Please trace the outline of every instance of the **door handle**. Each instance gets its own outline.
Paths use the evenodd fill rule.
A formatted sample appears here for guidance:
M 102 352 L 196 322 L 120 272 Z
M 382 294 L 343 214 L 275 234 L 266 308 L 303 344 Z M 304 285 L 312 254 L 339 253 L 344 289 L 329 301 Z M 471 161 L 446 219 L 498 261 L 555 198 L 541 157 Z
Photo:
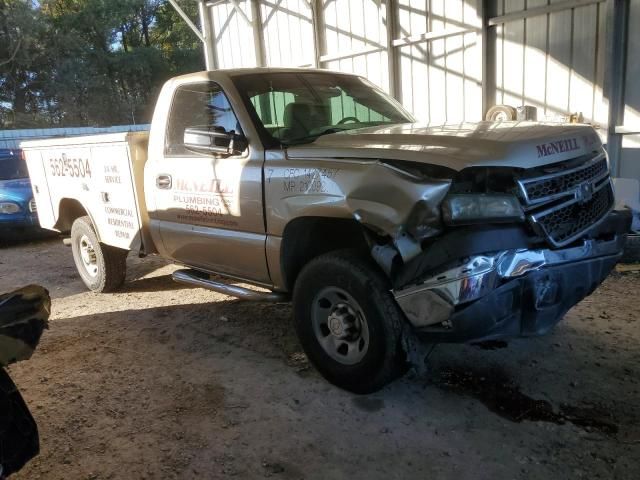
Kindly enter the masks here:
M 172 183 L 172 178 L 170 175 L 162 174 L 163 175 L 158 175 L 156 178 L 156 185 L 158 189 L 171 189 Z

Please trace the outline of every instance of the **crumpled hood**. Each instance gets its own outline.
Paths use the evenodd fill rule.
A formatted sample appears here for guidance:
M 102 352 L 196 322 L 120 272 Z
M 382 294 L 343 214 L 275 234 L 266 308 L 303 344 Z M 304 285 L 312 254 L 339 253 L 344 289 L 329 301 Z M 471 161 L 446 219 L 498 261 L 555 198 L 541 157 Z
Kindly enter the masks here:
M 28 203 L 33 195 L 30 181 L 27 177 L 26 179 L 6 180 L 0 180 L 0 201 L 5 200 L 21 203 Z
M 338 158 L 402 160 L 444 166 L 457 171 L 474 166 L 492 166 L 530 168 L 558 162 L 602 149 L 601 140 L 593 128 L 587 125 L 527 122 L 480 122 L 438 126 L 426 126 L 418 124 L 406 124 L 365 128 L 325 135 L 310 144 L 289 147 L 287 153 L 290 158 Z

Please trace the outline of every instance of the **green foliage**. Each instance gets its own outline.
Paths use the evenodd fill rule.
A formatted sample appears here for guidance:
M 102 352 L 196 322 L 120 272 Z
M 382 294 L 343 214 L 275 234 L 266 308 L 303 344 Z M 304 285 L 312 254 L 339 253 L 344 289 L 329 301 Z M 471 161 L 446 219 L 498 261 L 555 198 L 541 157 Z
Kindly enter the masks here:
M 166 0 L 0 0 L 0 128 L 27 128 L 47 126 L 92 126 L 149 122 L 158 91 L 170 76 L 203 69 L 202 48 L 198 39 Z M 185 10 L 195 21 L 197 17 L 196 1 L 182 1 Z

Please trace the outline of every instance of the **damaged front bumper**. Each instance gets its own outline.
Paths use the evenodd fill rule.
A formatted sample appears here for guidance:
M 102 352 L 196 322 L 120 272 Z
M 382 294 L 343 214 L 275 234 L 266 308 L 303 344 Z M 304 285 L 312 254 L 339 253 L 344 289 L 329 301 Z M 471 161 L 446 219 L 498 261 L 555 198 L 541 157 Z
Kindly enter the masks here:
M 419 335 L 429 342 L 465 342 L 544 334 L 558 322 L 568 310 L 593 291 L 605 279 L 620 257 L 626 237 L 623 226 L 630 219 L 618 213 L 610 216 L 599 229 L 597 238 L 586 239 L 581 245 L 558 250 L 520 248 L 470 256 L 417 284 L 394 290 L 396 300 Z

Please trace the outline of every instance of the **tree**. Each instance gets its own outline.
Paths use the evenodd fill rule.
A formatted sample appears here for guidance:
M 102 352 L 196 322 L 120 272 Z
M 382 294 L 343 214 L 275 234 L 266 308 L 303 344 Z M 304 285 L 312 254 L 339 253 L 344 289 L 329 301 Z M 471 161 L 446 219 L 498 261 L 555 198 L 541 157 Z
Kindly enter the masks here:
M 143 123 L 149 122 L 157 93 L 163 82 L 171 76 L 202 69 L 202 52 L 199 42 L 166 0 L 0 0 L 0 128 L 19 128 L 48 125 L 54 126 L 107 125 L 122 123 Z M 186 2 L 185 6 L 188 13 L 195 18 L 197 14 L 195 2 Z
M 171 5 L 167 2 L 163 2 L 157 9 L 154 27 L 152 33 L 152 41 L 162 52 L 171 69 L 171 74 L 176 75 L 182 73 L 196 71 L 204 69 L 202 45 L 199 40 Z M 187 15 L 195 22 L 198 17 L 197 2 L 189 1 L 180 5 Z
M 7 125 L 18 126 L 28 124 L 40 125 L 47 122 L 40 117 L 44 104 L 37 85 L 41 82 L 41 67 L 47 61 L 43 46 L 46 33 L 46 26 L 40 20 L 39 12 L 33 3 L 28 1 L 10 0 L 0 0 L 0 126 Z

